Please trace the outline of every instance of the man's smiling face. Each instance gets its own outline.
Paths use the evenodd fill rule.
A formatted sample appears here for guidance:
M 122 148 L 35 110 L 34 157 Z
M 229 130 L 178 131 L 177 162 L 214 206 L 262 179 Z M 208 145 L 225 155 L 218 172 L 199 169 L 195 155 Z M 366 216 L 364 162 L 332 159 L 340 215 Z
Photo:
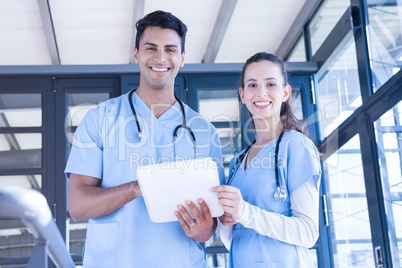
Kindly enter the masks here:
M 173 87 L 175 77 L 176 77 L 180 67 L 183 67 L 184 63 L 184 58 L 185 52 L 181 53 L 181 39 L 177 32 L 171 29 L 163 29 L 159 27 L 147 27 L 144 32 L 139 43 L 139 49 L 134 48 L 135 54 L 135 62 L 139 64 L 141 79 L 141 85 L 144 86 L 155 89 L 163 89 Z

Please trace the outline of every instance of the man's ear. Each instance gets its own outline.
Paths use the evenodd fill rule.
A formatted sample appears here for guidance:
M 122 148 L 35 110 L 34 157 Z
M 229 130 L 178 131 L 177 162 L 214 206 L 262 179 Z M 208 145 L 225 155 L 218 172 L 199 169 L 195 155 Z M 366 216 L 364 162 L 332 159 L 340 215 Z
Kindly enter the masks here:
M 283 100 L 281 101 L 286 102 L 289 98 L 291 94 L 292 90 L 292 89 L 290 85 L 286 85 L 284 89 L 284 93 Z
M 134 47 L 134 55 L 135 63 L 139 64 L 138 63 L 138 51 L 136 47 Z
M 243 88 L 239 87 L 239 95 L 241 99 L 241 101 L 244 105 L 245 103 L 244 96 L 244 92 Z
M 183 67 L 184 65 L 185 51 L 184 51 L 181 56 L 182 60 L 181 61 L 180 67 Z

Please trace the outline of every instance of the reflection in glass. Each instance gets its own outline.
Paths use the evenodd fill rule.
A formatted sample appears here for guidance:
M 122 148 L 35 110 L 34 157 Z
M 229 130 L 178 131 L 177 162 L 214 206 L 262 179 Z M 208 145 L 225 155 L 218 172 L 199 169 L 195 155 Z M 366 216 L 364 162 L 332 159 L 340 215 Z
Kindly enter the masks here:
M 42 107 L 41 94 L 29 94 L 22 93 L 18 94 L 0 94 L 0 127 L 40 127 L 42 124 Z
M 209 89 L 199 89 L 199 113 L 213 123 L 219 134 L 226 177 L 229 175 L 229 163 L 236 153 L 240 152 L 241 146 L 240 110 L 238 96 L 238 89 Z
M 0 176 L 0 189 L 1 187 L 10 186 L 15 186 L 25 188 L 29 188 L 37 190 L 41 193 L 42 183 L 42 176 L 40 175 L 10 175 L 8 176 Z
M 302 103 L 301 88 L 297 87 L 292 87 L 292 94 L 291 105 L 294 113 L 297 119 L 302 120 L 303 118 L 303 110 Z
M 311 42 L 312 55 L 314 55 L 330 33 L 349 6 L 350 4 L 350 0 L 324 0 L 319 10 L 312 19 L 308 26 L 310 34 Z
M 226 90 L 218 89 L 220 90 L 212 89 L 207 90 L 203 89 L 199 89 L 199 110 L 200 114 L 207 118 L 210 122 L 225 121 L 239 121 L 239 111 L 238 90 Z
M 229 255 L 223 243 L 220 238 L 220 231 L 218 227 L 214 235 L 204 244 L 211 253 L 208 253 L 207 258 L 207 267 L 218 267 L 225 268 L 229 267 Z M 221 250 L 217 250 L 219 247 Z
M 368 31 L 370 50 L 370 54 L 374 87 L 374 91 L 377 90 L 402 68 L 402 40 L 401 36 L 402 30 L 402 1 L 388 1 L 387 3 L 383 3 L 376 1 L 368 1 L 368 11 L 369 23 L 367 27 Z
M 69 235 L 69 251 L 71 255 L 82 256 L 84 245 L 85 243 L 88 220 L 80 220 L 78 221 L 70 221 L 70 224 L 68 225 Z
M 109 99 L 110 97 L 109 93 L 74 93 L 68 94 L 68 113 L 66 119 L 66 126 L 78 126 L 82 119 L 85 115 L 87 111 L 93 108 L 100 103 L 105 101 Z
M 402 114 L 402 101 L 400 103 L 382 115 L 380 119 L 375 122 L 379 162 L 381 170 L 382 187 L 386 212 L 387 216 L 388 231 L 391 248 L 393 267 L 401 267 L 402 263 L 402 166 L 402 134 L 401 130 Z
M 229 254 L 225 253 L 218 253 L 216 254 L 208 254 L 207 261 L 207 267 L 214 268 L 224 268 L 229 267 Z
M 306 57 L 306 53 L 304 40 L 303 35 L 301 35 L 295 45 L 291 52 L 286 61 L 289 62 L 304 62 L 307 60 Z
M 225 176 L 227 179 L 229 172 L 229 165 L 230 161 L 241 149 L 241 138 L 240 115 L 240 105 L 238 97 L 238 89 L 208 88 L 199 88 L 198 92 L 199 96 L 199 113 L 210 121 L 216 128 L 219 135 L 221 145 L 223 161 L 225 172 Z M 219 230 L 217 230 L 211 238 L 205 243 L 205 247 L 217 253 L 218 254 L 213 254 L 209 253 L 207 259 L 208 267 L 228 267 L 228 256 L 227 251 L 219 237 Z
M 356 110 L 361 104 L 360 86 L 357 65 L 357 60 L 355 50 L 355 46 L 352 33 L 349 33 L 341 43 L 336 51 L 319 70 L 317 74 L 318 82 L 318 89 L 317 91 L 320 114 L 321 132 L 322 137 L 326 137 L 332 132 Z
M 355 136 L 324 162 L 324 177 L 326 180 L 326 188 L 329 224 L 331 231 L 332 248 L 334 263 L 334 267 L 374 267 L 374 259 L 367 203 L 365 184 L 363 174 L 359 136 Z
M 30 232 L 26 226 L 19 220 L 15 219 L 10 220 L 0 219 L 0 259 L 4 258 L 23 257 L 30 257 L 36 242 L 34 236 Z M 24 267 L 27 265 L 15 266 L 9 267 Z
M 38 133 L 7 133 L 5 134 L 0 134 L 0 169 L 13 169 L 36 168 L 40 168 L 42 164 L 42 134 Z
M 93 108 L 100 103 L 105 101 L 109 99 L 110 97 L 109 93 L 69 93 L 68 96 L 68 112 L 65 119 L 65 132 L 68 142 L 69 150 L 71 149 L 71 145 L 73 140 L 73 136 L 76 128 L 89 110 Z
M 93 108 L 100 103 L 105 101 L 109 99 L 110 97 L 109 93 L 68 93 L 68 113 L 66 116 L 65 122 L 66 136 L 68 140 L 69 152 L 71 149 L 71 145 L 73 140 L 73 136 L 76 128 L 89 110 Z M 82 256 L 82 254 L 86 236 L 87 220 L 83 220 L 81 221 L 72 221 L 68 224 L 67 229 L 69 233 L 69 244 L 68 244 L 71 255 Z
M 0 219 L 0 258 L 25 257 L 30 257 L 36 242 L 34 237 L 23 223 L 17 219 Z M 36 190 L 41 191 L 42 181 L 42 175 L 22 175 L 4 176 L 0 176 L 0 188 L 8 186 L 12 186 L 35 189 Z M 16 264 L 9 267 L 25 267 L 26 265 L 17 266 Z

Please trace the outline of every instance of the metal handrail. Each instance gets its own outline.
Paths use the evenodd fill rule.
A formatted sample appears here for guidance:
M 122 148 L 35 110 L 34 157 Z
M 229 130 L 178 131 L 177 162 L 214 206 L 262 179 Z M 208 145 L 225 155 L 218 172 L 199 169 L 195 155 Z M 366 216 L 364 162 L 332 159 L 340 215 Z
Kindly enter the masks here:
M 37 240 L 34 250 L 27 267 L 38 267 L 38 261 L 44 260 L 47 265 L 47 258 L 46 254 L 48 254 L 56 266 L 60 268 L 66 268 L 75 267 L 74 263 L 66 247 L 66 245 L 53 219 L 45 197 L 39 192 L 35 190 L 22 188 L 13 186 L 9 186 L 0 188 L 0 218 L 7 219 L 18 218 L 27 226 Z

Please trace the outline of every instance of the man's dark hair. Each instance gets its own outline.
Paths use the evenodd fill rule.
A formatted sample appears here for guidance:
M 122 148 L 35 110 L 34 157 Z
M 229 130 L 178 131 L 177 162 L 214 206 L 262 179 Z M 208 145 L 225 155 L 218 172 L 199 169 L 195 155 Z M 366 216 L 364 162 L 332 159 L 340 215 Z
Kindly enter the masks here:
M 181 53 L 185 52 L 185 39 L 187 30 L 187 26 L 179 19 L 169 12 L 166 12 L 159 10 L 148 14 L 141 19 L 137 21 L 136 26 L 136 30 L 137 28 L 135 47 L 139 49 L 140 40 L 144 32 L 147 27 L 159 27 L 163 29 L 171 29 L 177 32 L 177 33 L 181 39 Z

